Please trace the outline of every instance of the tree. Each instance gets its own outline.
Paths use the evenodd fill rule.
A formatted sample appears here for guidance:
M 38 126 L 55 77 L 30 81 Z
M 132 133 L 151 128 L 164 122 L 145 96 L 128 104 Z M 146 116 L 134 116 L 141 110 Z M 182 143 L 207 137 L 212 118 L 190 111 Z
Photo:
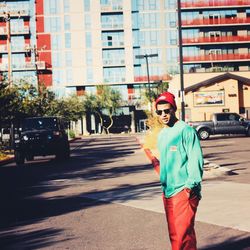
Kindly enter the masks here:
M 112 127 L 113 123 L 113 116 L 116 110 L 119 106 L 120 104 L 121 96 L 119 92 L 106 85 L 100 85 L 98 86 L 97 87 L 97 91 L 96 95 L 90 94 L 92 95 L 87 95 L 85 96 L 84 105 L 85 112 L 94 113 L 96 113 L 100 119 L 101 128 L 102 132 L 104 132 L 109 133 L 109 129 Z M 106 114 L 109 118 L 110 123 L 104 125 L 104 118 Z
M 57 115 L 63 117 L 65 120 L 70 121 L 78 121 L 85 113 L 83 100 L 81 100 L 81 98 L 75 95 L 72 95 L 72 96 L 58 100 L 57 101 L 52 103 L 51 109 L 49 113 L 51 115 Z

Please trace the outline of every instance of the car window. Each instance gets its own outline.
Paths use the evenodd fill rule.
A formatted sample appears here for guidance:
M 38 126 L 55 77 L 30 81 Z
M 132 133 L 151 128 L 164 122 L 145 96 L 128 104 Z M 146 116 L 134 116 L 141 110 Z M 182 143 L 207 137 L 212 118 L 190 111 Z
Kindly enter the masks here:
M 28 119 L 24 120 L 22 127 L 22 129 L 23 131 L 28 130 L 34 130 L 51 129 L 55 129 L 58 127 L 57 123 L 57 119 L 55 118 L 44 118 L 38 119 L 39 118 L 35 119 Z
M 228 115 L 229 116 L 230 115 L 226 114 L 217 114 L 217 121 L 225 121 L 229 119 Z

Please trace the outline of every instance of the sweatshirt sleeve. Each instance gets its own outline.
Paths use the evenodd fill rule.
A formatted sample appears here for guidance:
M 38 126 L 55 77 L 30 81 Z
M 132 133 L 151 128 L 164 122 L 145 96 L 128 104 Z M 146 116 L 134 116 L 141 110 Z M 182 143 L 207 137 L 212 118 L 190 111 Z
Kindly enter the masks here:
M 203 172 L 203 155 L 199 139 L 195 130 L 191 127 L 187 127 L 187 128 L 184 134 L 184 145 L 187 155 L 187 166 L 188 178 L 185 185 L 187 188 L 194 189 L 196 186 L 199 190 L 199 185 L 202 180 Z

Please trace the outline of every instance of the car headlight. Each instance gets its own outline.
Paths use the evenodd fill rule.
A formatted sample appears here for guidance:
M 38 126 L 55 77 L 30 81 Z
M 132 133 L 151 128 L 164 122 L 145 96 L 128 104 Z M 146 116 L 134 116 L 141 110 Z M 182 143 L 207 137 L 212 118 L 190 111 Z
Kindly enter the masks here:
M 29 139 L 30 138 L 26 135 L 24 135 L 23 138 L 24 141 L 28 141 Z

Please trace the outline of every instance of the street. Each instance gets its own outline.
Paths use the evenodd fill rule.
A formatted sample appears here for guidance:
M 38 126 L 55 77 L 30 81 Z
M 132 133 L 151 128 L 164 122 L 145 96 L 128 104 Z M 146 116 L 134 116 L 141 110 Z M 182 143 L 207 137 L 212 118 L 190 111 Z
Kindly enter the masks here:
M 91 136 L 71 142 L 71 159 L 67 162 L 56 162 L 53 157 L 38 158 L 33 162 L 28 162 L 24 167 L 16 167 L 14 162 L 0 167 L 0 192 L 1 196 L 0 217 L 0 241 L 1 249 L 48 249 L 127 250 L 162 250 L 171 249 L 161 199 L 161 191 L 158 178 L 140 145 L 136 135 L 112 135 L 108 136 Z M 234 174 L 203 181 L 203 197 L 197 214 L 196 229 L 199 249 L 230 250 L 250 249 L 249 201 L 250 153 L 249 144 L 250 138 L 244 137 L 213 137 L 209 140 L 201 142 L 205 158 L 224 167 L 231 168 Z M 232 193 L 241 190 L 236 196 Z

